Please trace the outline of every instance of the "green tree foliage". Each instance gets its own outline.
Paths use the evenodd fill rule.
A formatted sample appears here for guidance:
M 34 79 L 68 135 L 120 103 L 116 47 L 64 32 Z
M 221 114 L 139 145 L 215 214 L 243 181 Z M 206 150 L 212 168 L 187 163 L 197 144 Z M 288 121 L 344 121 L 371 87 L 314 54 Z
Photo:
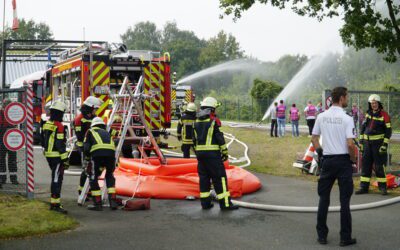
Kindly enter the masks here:
M 178 79 L 184 75 L 196 72 L 199 68 L 198 63 L 198 59 L 202 48 L 204 48 L 206 44 L 206 41 L 200 39 L 191 31 L 179 30 L 175 22 L 167 22 L 162 32 L 162 51 L 170 53 L 172 57 L 171 64 L 172 69 L 177 73 Z
M 265 81 L 258 79 L 254 79 L 254 84 L 252 88 L 250 93 L 253 98 L 257 100 L 266 100 L 271 99 L 278 95 L 283 89 L 283 87 L 279 84 L 273 81 Z
M 240 48 L 239 44 L 234 36 L 230 34 L 226 34 L 224 31 L 220 31 L 215 37 L 210 38 L 207 42 L 207 47 L 203 48 L 200 54 L 199 63 L 202 68 L 208 67 L 214 65 L 218 63 L 236 59 L 243 57 L 244 53 Z
M 287 7 L 292 9 L 296 13 L 300 15 L 313 17 L 322 20 L 323 18 L 343 15 L 344 24 L 340 30 L 340 34 L 344 43 L 349 46 L 352 46 L 358 50 L 365 48 L 376 48 L 377 52 L 385 55 L 384 59 L 390 62 L 394 62 L 400 54 L 400 5 L 399 1 L 387 0 L 383 1 L 369 0 L 343 0 L 339 1 L 325 0 L 306 1 L 288 0 L 220 0 L 220 7 L 223 11 L 225 15 L 233 15 L 235 19 L 240 18 L 242 12 L 248 10 L 251 6 L 257 2 L 262 4 L 266 4 L 283 9 Z
M 1 34 L 1 42 L 3 39 L 3 35 L 5 39 L 10 39 L 14 40 L 16 39 L 43 40 L 50 40 L 54 39 L 53 34 L 50 28 L 47 24 L 40 22 L 42 23 L 36 23 L 35 21 L 31 20 L 19 19 L 19 29 L 15 31 L 14 31 L 9 27 L 5 27 L 5 32 Z
M 134 27 L 129 27 L 125 33 L 120 36 L 123 42 L 128 48 L 134 50 L 146 50 L 161 51 L 161 37 L 162 39 L 161 31 L 159 31 L 154 23 L 148 21 L 146 22 L 141 22 L 137 23 Z

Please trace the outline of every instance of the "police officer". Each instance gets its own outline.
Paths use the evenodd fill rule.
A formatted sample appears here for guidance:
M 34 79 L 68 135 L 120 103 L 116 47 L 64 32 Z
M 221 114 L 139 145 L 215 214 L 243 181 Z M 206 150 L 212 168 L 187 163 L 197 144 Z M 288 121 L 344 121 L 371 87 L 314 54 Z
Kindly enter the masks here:
M 318 184 L 318 194 L 320 198 L 319 202 L 316 227 L 318 235 L 318 242 L 321 244 L 327 244 L 328 227 L 326 222 L 330 200 L 330 192 L 335 181 L 337 178 L 340 192 L 340 202 L 341 206 L 340 215 L 341 219 L 340 242 L 340 246 L 345 246 L 357 243 L 356 239 L 352 238 L 352 223 L 350 209 L 350 199 L 353 192 L 352 167 L 352 162 L 355 162 L 355 147 L 353 142 L 354 134 L 354 124 L 352 118 L 346 114 L 343 108 L 347 107 L 348 99 L 347 89 L 344 87 L 337 87 L 332 90 L 332 97 L 333 105 L 326 111 L 318 116 L 313 130 L 312 141 L 314 147 L 315 147 L 321 162 L 321 172 Z M 320 136 L 322 137 L 322 148 L 319 142 Z
M 197 119 L 194 125 L 194 129 L 195 131 L 193 139 L 198 163 L 198 170 L 200 189 L 200 193 L 201 205 L 203 209 L 209 209 L 213 207 L 210 194 L 211 180 L 218 198 L 221 210 L 231 210 L 238 209 L 238 206 L 232 204 L 227 183 L 228 183 L 224 165 L 224 161 L 228 160 L 228 151 L 225 142 L 223 133 L 219 129 L 221 125 L 220 120 L 216 117 L 215 110 L 220 105 L 214 97 L 206 97 L 201 103 L 200 111 L 197 116 Z
M 106 126 L 104 122 L 101 118 L 97 117 L 92 120 L 91 126 L 86 135 L 84 143 L 84 153 L 87 160 L 92 160 L 91 169 L 86 170 L 90 176 L 90 182 L 91 192 L 94 204 L 88 206 L 88 210 L 102 211 L 102 206 L 101 191 L 98 182 L 98 178 L 101 174 L 104 167 L 106 170 L 105 178 L 108 191 L 108 195 L 111 209 L 113 210 L 117 209 L 118 205 L 116 201 L 115 179 L 113 174 L 115 169 L 115 144 L 110 135 L 106 130 Z
M 0 110 L 0 186 L 6 182 L 7 178 L 6 171 L 8 167 L 10 178 L 11 183 L 16 185 L 19 184 L 17 177 L 17 169 L 16 156 L 16 152 L 8 150 L 4 144 L 3 139 L 6 132 L 8 128 L 13 128 L 13 125 L 6 120 L 4 112 L 7 105 L 11 102 L 9 98 L 4 98 L 2 107 Z M 6 165 L 6 160 L 8 157 L 8 165 Z
M 384 167 L 387 157 L 387 151 L 388 145 L 392 132 L 390 120 L 390 116 L 383 109 L 380 96 L 373 94 L 368 98 L 369 108 L 365 116 L 365 120 L 361 127 L 360 134 L 360 148 L 362 152 L 362 171 L 360 181 L 360 188 L 355 194 L 363 194 L 368 193 L 372 170 L 372 166 L 375 165 L 375 173 L 377 178 L 379 189 L 383 195 L 387 195 L 387 183 Z
M 193 126 L 196 119 L 196 107 L 195 103 L 191 102 L 189 103 L 188 103 L 184 112 L 182 116 L 179 120 L 177 128 L 177 136 L 179 141 L 182 141 L 182 144 L 181 149 L 183 153 L 183 157 L 186 158 L 190 158 L 190 149 L 193 148 Z
M 81 155 L 81 162 L 84 163 L 83 150 L 83 143 L 86 133 L 89 129 L 93 118 L 96 117 L 96 112 L 98 108 L 102 105 L 102 101 L 100 99 L 93 96 L 88 96 L 84 102 L 81 108 L 81 113 L 75 118 L 74 123 L 74 127 L 75 133 L 77 140 L 76 145 L 78 148 Z M 87 176 L 85 170 L 82 170 L 80 180 L 78 191 L 80 195 L 86 180 Z
M 51 177 L 51 191 L 50 210 L 52 210 L 66 214 L 67 212 L 61 205 L 60 198 L 61 190 L 63 179 L 64 170 L 68 169 L 69 165 L 68 160 L 68 153 L 66 150 L 66 136 L 64 127 L 62 121 L 66 106 L 63 102 L 59 101 L 55 101 L 50 108 L 50 118 L 43 126 L 44 150 L 44 154 L 47 160 L 49 165 L 52 172 Z

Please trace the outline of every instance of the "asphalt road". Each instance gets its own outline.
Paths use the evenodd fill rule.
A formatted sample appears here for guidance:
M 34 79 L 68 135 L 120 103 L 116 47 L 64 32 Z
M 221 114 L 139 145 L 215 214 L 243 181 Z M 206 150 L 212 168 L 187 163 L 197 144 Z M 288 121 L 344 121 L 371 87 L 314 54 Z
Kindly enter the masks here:
M 0 241 L 0 249 L 121 249 L 334 249 L 339 248 L 339 213 L 330 213 L 328 219 L 330 230 L 328 238 L 328 245 L 322 246 L 316 242 L 316 213 L 290 213 L 261 211 L 242 208 L 232 212 L 221 212 L 216 205 L 211 211 L 201 211 L 199 201 L 171 200 L 151 200 L 151 210 L 143 211 L 111 211 L 107 209 L 101 212 L 88 211 L 85 207 L 76 206 L 76 188 L 78 181 L 78 176 L 65 176 L 65 183 L 63 187 L 63 202 L 70 215 L 80 221 L 80 227 L 75 230 L 37 237 L 4 241 Z M 400 245 L 399 231 L 400 220 L 399 215 L 400 204 L 369 210 L 353 212 L 353 234 L 358 240 L 357 244 L 348 248 L 355 249 L 397 249 Z M 316 182 L 303 181 L 289 178 L 258 175 L 263 184 L 263 188 L 254 194 L 245 196 L 242 200 L 253 202 L 282 205 L 317 206 L 318 198 L 316 194 Z M 45 161 L 38 150 L 35 161 L 37 183 L 36 198 L 48 200 L 50 172 Z M 384 196 L 369 194 L 361 196 L 353 196 L 352 204 L 356 204 L 384 199 Z M 338 193 L 336 187 L 332 194 L 331 205 L 338 205 Z

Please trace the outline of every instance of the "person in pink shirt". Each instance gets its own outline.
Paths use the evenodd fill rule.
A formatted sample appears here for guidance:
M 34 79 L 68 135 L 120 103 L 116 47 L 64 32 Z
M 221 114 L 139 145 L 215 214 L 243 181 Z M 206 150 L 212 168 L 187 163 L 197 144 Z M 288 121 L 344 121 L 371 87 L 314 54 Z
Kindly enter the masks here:
M 286 107 L 283 100 L 280 100 L 280 104 L 278 105 L 276 109 L 277 113 L 278 131 L 279 137 L 283 137 L 285 134 L 286 113 Z
M 307 125 L 309 129 L 309 137 L 311 137 L 317 114 L 317 108 L 313 105 L 311 101 L 308 101 L 307 107 L 305 108 L 304 112 L 307 123 Z
M 289 112 L 290 116 L 290 118 L 292 126 L 292 136 L 294 137 L 298 137 L 299 135 L 299 124 L 300 114 L 299 110 L 296 106 L 296 104 L 292 104 L 292 106 Z

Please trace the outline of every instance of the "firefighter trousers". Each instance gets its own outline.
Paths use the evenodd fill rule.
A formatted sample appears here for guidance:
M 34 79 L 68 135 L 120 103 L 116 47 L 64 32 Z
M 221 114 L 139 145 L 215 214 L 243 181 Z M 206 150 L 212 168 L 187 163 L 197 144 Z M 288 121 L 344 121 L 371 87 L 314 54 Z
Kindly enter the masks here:
M 17 181 L 17 167 L 16 156 L 16 152 L 8 150 L 5 146 L 3 142 L 3 138 L 5 131 L 4 129 L 4 131 L 0 131 L 0 184 L 2 183 L 6 183 L 7 179 L 7 166 L 9 173 L 11 182 L 14 183 Z
M 185 144 L 185 143 L 181 145 L 181 149 L 183 153 L 183 158 L 190 158 L 190 150 L 192 147 L 194 151 L 194 147 L 193 144 Z
M 385 163 L 386 159 L 386 154 L 382 154 L 378 151 L 383 142 L 382 140 L 378 141 L 373 141 L 375 142 L 367 141 L 364 144 L 364 151 L 362 157 L 362 169 L 360 181 L 360 189 L 368 190 L 372 173 L 373 167 L 374 167 L 375 174 L 377 178 L 379 187 L 382 188 L 386 188 L 386 176 L 384 168 Z
M 350 209 L 350 200 L 353 192 L 352 165 L 349 155 L 335 155 L 333 156 L 324 156 L 320 177 L 318 181 L 318 194 L 320 198 L 318 207 L 317 220 L 317 225 L 316 227 L 319 238 L 327 238 L 328 232 L 327 220 L 328 210 L 330 203 L 330 196 L 331 190 L 336 179 L 338 180 L 341 207 L 340 212 L 340 222 L 341 227 L 340 232 L 341 241 L 347 241 L 351 239 L 352 229 L 352 221 Z
M 221 208 L 227 207 L 231 206 L 230 195 L 228 189 L 228 183 L 225 168 L 221 156 L 217 157 L 204 157 L 203 153 L 197 153 L 198 157 L 198 170 L 200 189 L 200 198 L 202 207 L 208 207 L 211 203 L 211 198 L 210 194 L 211 186 L 211 182 L 213 185 Z
M 62 158 L 57 157 L 53 158 L 54 157 L 49 157 L 45 158 L 47 159 L 49 166 L 51 170 L 51 205 L 56 205 L 56 206 L 60 204 L 60 198 L 62 185 L 63 181 L 64 169 L 63 163 L 61 159 Z
M 98 182 L 98 178 L 101 174 L 104 168 L 106 171 L 105 178 L 107 187 L 108 189 L 108 193 L 111 194 L 115 193 L 115 180 L 114 176 L 115 164 L 115 157 L 110 157 L 102 156 L 100 157 L 93 157 L 92 160 L 92 165 L 91 163 L 92 168 L 88 171 L 90 174 L 90 186 L 92 191 L 92 196 L 99 196 L 101 195 L 100 188 Z

